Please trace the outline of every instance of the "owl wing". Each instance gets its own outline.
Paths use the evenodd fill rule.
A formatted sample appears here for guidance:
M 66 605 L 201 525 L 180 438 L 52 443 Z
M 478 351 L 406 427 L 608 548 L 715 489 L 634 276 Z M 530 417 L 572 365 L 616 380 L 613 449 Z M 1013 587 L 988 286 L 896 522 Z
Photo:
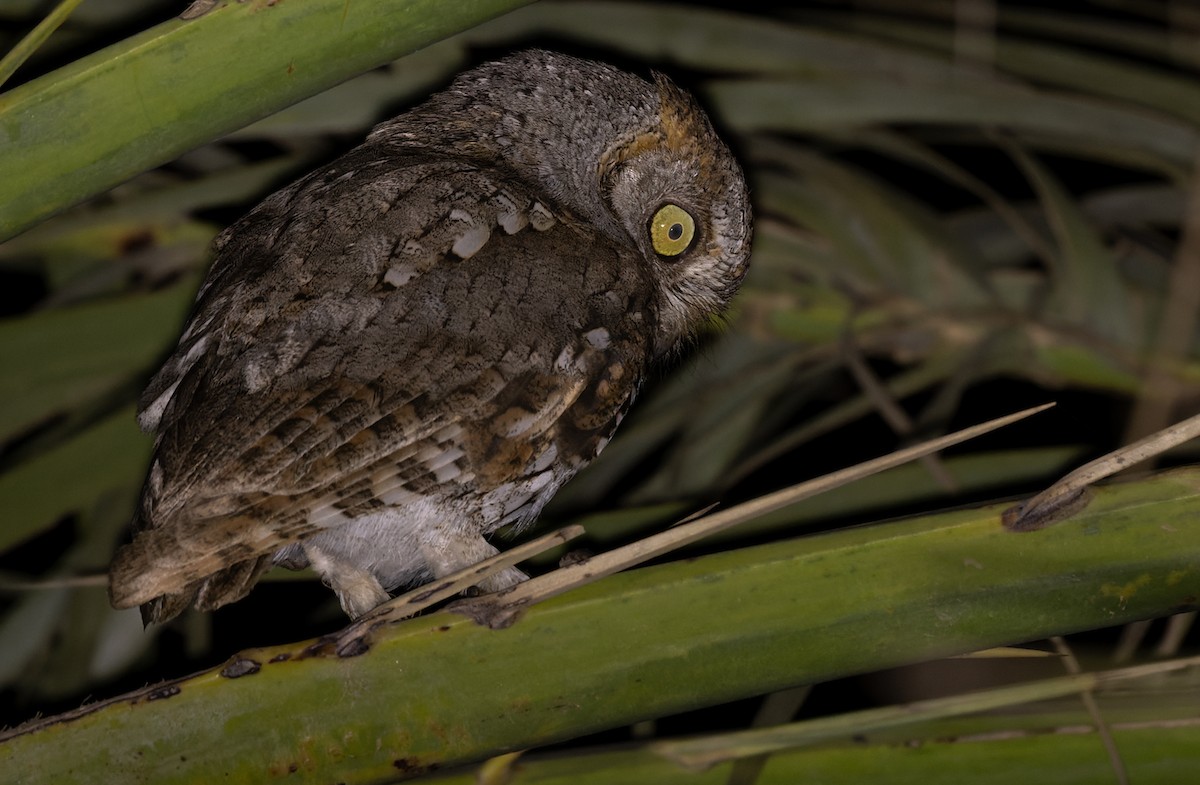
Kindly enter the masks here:
M 469 163 L 388 162 L 350 157 L 274 196 L 218 241 L 219 253 L 179 347 L 144 398 L 142 420 L 160 432 L 132 541 L 114 559 L 110 583 L 114 604 L 126 608 L 167 595 L 175 613 L 207 588 L 213 607 L 243 596 L 278 548 L 382 505 L 402 505 L 425 494 L 476 494 L 523 476 L 550 445 L 576 467 L 593 457 L 631 399 L 646 356 L 645 291 L 629 253 L 539 201 L 515 179 Z

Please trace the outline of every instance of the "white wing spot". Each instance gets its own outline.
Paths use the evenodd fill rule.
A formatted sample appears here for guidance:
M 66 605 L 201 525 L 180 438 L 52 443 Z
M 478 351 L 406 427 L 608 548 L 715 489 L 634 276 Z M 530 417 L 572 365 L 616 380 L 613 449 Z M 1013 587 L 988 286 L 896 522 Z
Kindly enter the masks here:
M 248 392 L 252 393 L 256 393 L 266 387 L 270 381 L 271 375 L 269 371 L 261 366 L 256 360 L 250 360 L 245 366 L 243 372 L 244 383 Z
M 435 468 L 431 470 L 439 484 L 444 484 L 456 479 L 463 473 L 458 465 L 454 463 L 450 463 Z
M 215 319 L 215 314 L 218 309 L 214 307 L 213 314 L 201 321 L 194 321 L 189 324 L 179 340 L 180 344 L 190 340 L 192 336 L 198 332 L 203 332 L 207 330 Z M 219 310 L 224 311 L 229 302 L 226 298 L 221 298 Z
M 454 462 L 466 455 L 462 449 L 455 447 L 448 447 L 440 446 L 436 456 L 423 458 L 423 461 L 427 469 L 432 471 L 454 463 Z
M 151 403 L 138 417 L 140 427 L 145 431 L 152 431 L 157 429 L 165 410 L 184 375 L 188 372 L 206 349 L 209 342 L 209 336 L 204 336 L 196 341 L 188 350 L 176 369 L 176 380 Z M 207 321 L 205 327 L 209 326 Z
M 548 445 L 536 459 L 532 466 L 533 471 L 543 471 L 549 468 L 558 457 L 557 446 L 552 440 Z
M 492 426 L 493 433 L 502 437 L 513 438 L 528 431 L 538 422 L 541 413 L 518 407 L 511 407 L 494 418 Z
M 527 488 L 535 495 L 550 483 L 554 476 L 552 471 L 544 471 L 529 479 Z
M 516 233 L 528 225 L 528 217 L 511 195 L 504 191 L 500 191 L 495 194 L 494 201 L 498 208 L 497 222 L 509 236 Z
M 567 346 L 561 351 L 554 364 L 555 369 L 561 371 L 565 371 L 569 369 L 573 366 L 575 358 L 575 353 L 573 347 Z
M 511 235 L 516 233 L 527 226 L 529 222 L 528 217 L 524 212 L 513 210 L 515 211 L 501 213 L 497 216 L 498 223 L 507 234 Z
M 157 431 L 166 408 L 180 383 L 181 379 L 174 382 L 149 405 L 138 417 L 139 426 L 143 431 L 148 432 Z
M 536 231 L 545 231 L 552 227 L 556 222 L 555 218 L 548 208 L 540 203 L 535 201 L 529 211 L 529 219 L 531 224 Z
M 490 237 L 490 227 L 474 226 L 457 238 L 450 250 L 462 259 L 468 259 L 482 248 Z
M 386 272 L 383 279 L 385 283 L 397 288 L 402 287 L 418 275 L 417 270 L 412 265 L 399 265 L 389 268 Z

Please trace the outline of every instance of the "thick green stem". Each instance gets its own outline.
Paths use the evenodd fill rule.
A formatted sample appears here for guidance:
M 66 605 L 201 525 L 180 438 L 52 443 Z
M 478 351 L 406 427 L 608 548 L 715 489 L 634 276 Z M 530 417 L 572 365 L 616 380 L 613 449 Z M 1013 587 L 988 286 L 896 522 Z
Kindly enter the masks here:
M 509 629 L 491 630 L 446 611 L 376 631 L 358 656 L 338 657 L 330 643 L 321 641 L 243 652 L 223 667 L 15 729 L 0 746 L 0 767 L 23 783 L 264 782 L 276 775 L 298 783 L 377 783 L 506 751 L 537 746 L 611 727 L 804 683 L 1007 643 L 1152 617 L 1195 605 L 1200 594 L 1200 469 L 1194 468 L 1097 490 L 1089 505 L 1069 521 L 1033 533 L 1011 534 L 1000 525 L 1001 506 L 951 512 L 750 548 L 619 574 L 533 607 Z
M 425 0 L 313 0 L 281 2 L 224 2 L 194 19 L 174 19 L 0 95 L 0 240 L 6 239 L 61 209 L 103 192 L 142 171 L 167 162 L 189 150 L 356 75 L 519 6 L 531 0 L 473 0 L 451 4 Z

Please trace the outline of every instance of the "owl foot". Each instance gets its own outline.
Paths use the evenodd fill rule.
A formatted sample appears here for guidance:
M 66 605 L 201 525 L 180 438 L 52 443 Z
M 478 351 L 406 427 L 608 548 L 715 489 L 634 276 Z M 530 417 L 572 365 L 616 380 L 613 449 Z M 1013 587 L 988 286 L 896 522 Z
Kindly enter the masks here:
M 437 579 L 451 578 L 480 566 L 497 556 L 500 552 L 480 536 L 453 538 L 444 536 L 433 539 L 420 548 L 421 555 L 430 570 Z M 500 591 L 522 582 L 529 576 L 515 567 L 508 567 L 473 582 L 481 592 L 488 593 Z
M 349 562 L 333 558 L 319 548 L 305 544 L 303 550 L 311 567 L 321 578 L 323 583 L 334 591 L 344 612 L 353 620 L 358 619 L 388 600 L 389 596 L 375 576 L 369 571 Z
M 493 551 L 493 557 L 448 573 L 431 582 L 376 606 L 365 613 L 352 617 L 353 623 L 337 634 L 334 648 L 339 657 L 357 656 L 369 650 L 369 636 L 375 629 L 410 618 L 430 606 L 454 596 L 476 589 L 489 593 L 499 592 L 525 581 L 529 577 L 519 569 L 509 567 L 482 578 L 476 577 L 501 558 L 490 545 L 480 539 L 480 545 Z M 350 612 L 343 600 L 343 608 Z

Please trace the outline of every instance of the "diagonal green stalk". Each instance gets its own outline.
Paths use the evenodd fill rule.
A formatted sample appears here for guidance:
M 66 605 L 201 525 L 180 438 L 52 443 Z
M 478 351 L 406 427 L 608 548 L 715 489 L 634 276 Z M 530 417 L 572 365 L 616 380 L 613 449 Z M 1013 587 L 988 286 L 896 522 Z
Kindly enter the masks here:
M 364 654 L 339 658 L 330 640 L 242 652 L 219 668 L 14 729 L 0 745 L 0 770 L 19 772 L 23 783 L 212 781 L 257 782 L 287 774 L 289 782 L 379 783 L 512 750 L 547 744 L 598 730 L 800 684 L 1002 644 L 1151 617 L 1198 604 L 1200 575 L 1193 557 L 1200 547 L 1200 469 L 1191 468 L 1097 490 L 1089 506 L 1070 520 L 1035 533 L 1011 534 L 999 524 L 1003 505 L 956 511 L 750 548 L 619 574 L 530 608 L 511 628 L 490 631 L 448 611 L 384 627 L 368 636 Z
M 310 0 L 300 3 L 223 3 L 196 18 L 171 20 L 0 95 L 0 240 L 6 239 L 57 211 L 102 192 L 147 169 L 172 160 L 184 152 L 347 79 L 526 3 L 531 0 L 478 0 L 449 4 L 428 0 Z
M 8 52 L 0 60 L 0 87 L 4 84 L 13 74 L 67 18 L 82 0 L 63 0 L 55 8 Z
M 778 753 L 823 741 L 922 722 L 1009 707 L 1086 692 L 1106 684 L 1157 675 L 1167 672 L 1200 666 L 1200 656 L 1101 672 L 1079 673 L 985 690 L 958 694 L 911 703 L 863 710 L 773 727 L 732 732 L 689 740 L 657 742 L 651 745 L 652 751 L 685 767 L 701 770 L 726 761 L 754 756 Z

